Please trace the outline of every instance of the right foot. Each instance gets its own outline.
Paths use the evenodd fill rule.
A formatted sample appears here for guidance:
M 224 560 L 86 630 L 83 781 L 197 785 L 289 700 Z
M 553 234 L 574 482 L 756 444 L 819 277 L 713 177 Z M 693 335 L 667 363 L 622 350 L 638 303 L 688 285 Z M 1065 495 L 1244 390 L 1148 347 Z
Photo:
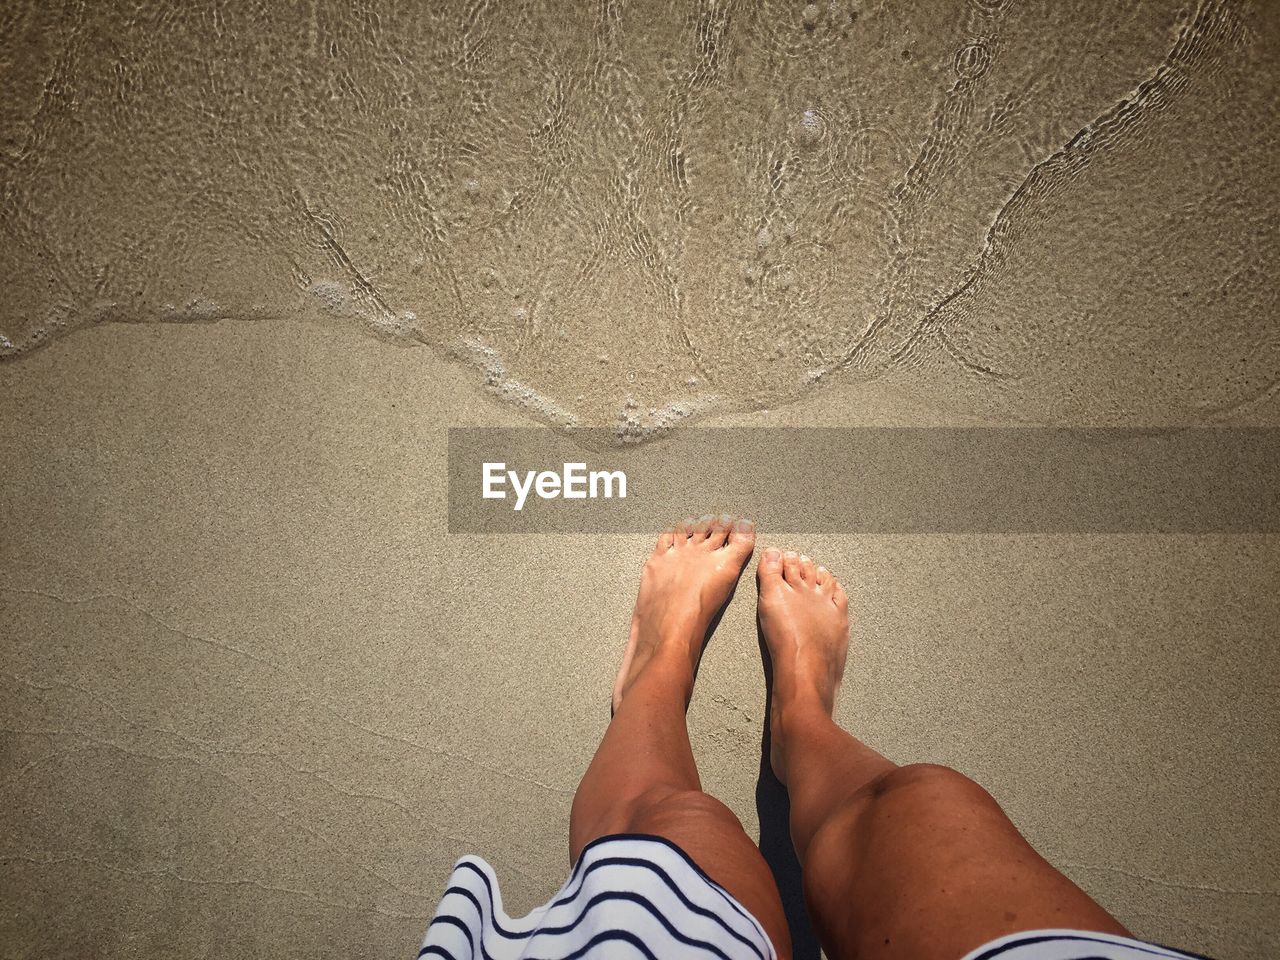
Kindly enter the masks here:
M 709 516 L 664 530 L 643 571 L 628 644 L 613 692 L 613 708 L 616 713 L 627 690 L 654 658 L 671 655 L 684 669 L 678 670 L 687 704 L 701 651 L 715 618 L 728 601 L 755 544 L 754 527 L 749 521 Z
M 773 680 L 770 704 L 771 764 L 777 777 L 785 783 L 785 744 L 782 735 L 784 718 L 790 711 L 820 709 L 829 717 L 833 715 L 836 696 L 844 671 L 848 642 L 848 600 L 846 592 L 831 573 L 804 555 L 767 549 L 758 566 L 758 619 L 772 662 Z

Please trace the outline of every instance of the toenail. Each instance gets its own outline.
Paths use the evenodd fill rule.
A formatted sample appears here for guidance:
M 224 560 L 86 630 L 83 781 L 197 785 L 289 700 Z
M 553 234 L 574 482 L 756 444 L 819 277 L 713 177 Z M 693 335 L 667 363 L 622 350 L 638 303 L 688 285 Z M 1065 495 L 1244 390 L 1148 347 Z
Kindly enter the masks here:
M 804 554 L 800 554 L 799 559 L 803 562 L 810 562 L 810 557 Z
M 817 567 L 817 572 L 820 573 L 826 573 L 828 572 L 826 568 L 825 567 L 821 565 Z
M 788 559 L 794 559 L 798 557 L 795 551 L 787 550 L 789 551 L 785 551 L 784 556 Z
M 714 519 L 713 515 L 707 514 L 699 518 L 699 523 L 709 523 Z
M 779 550 L 772 548 L 765 550 L 764 557 L 765 560 L 771 562 L 775 562 L 782 558 Z
M 720 515 L 719 519 L 722 523 L 727 524 L 732 524 L 734 519 L 732 515 L 726 513 Z
M 738 532 L 745 533 L 749 533 L 754 529 L 754 525 L 752 521 L 744 519 L 736 522 L 735 528 Z

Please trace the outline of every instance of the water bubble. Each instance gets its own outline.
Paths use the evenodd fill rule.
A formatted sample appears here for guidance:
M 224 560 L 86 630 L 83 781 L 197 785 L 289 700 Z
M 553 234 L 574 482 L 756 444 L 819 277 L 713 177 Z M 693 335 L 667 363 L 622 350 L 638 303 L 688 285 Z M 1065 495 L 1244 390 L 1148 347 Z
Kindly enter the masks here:
M 332 310 L 340 310 L 346 306 L 349 298 L 347 289 L 344 285 L 336 281 L 328 280 L 320 280 L 311 282 L 307 289 L 310 293 Z
M 614 434 L 623 443 L 640 443 L 671 430 L 682 420 L 714 405 L 717 398 L 710 397 L 693 402 L 676 402 L 639 410 L 633 399 L 629 398 L 620 412 Z M 687 524 L 692 525 L 696 521 L 688 520 Z
M 576 416 L 559 406 L 556 402 L 518 381 L 511 378 L 496 350 L 480 341 L 473 339 L 463 339 L 457 343 L 482 369 L 486 388 L 506 400 L 531 411 L 538 416 L 563 427 L 571 427 L 577 424 Z
M 758 249 L 764 250 L 772 243 L 773 237 L 768 227 L 763 227 L 758 232 L 756 236 L 756 245 Z

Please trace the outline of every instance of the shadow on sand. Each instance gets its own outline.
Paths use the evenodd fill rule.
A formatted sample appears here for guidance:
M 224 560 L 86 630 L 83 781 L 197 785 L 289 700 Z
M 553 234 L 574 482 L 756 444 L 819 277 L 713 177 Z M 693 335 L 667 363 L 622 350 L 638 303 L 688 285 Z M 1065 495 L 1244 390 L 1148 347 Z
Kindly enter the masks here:
M 759 847 L 777 883 L 790 932 L 794 960 L 819 960 L 821 954 L 818 940 L 811 923 L 804 900 L 801 868 L 791 840 L 789 825 L 790 808 L 788 791 L 773 773 L 770 763 L 770 724 L 767 706 L 772 693 L 772 669 L 764 639 L 757 625 L 757 639 L 764 667 L 766 686 L 766 704 L 759 774 L 755 794 L 759 828 Z

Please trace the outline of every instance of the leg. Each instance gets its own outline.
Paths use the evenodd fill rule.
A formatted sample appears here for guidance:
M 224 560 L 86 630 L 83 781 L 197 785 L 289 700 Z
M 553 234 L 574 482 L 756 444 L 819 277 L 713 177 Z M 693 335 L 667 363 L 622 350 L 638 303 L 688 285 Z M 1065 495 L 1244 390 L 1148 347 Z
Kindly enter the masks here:
M 615 689 L 613 718 L 575 796 L 570 823 L 570 857 L 575 862 L 585 844 L 614 832 L 659 835 L 677 844 L 761 922 L 783 960 L 790 955 L 789 938 L 779 894 L 764 859 L 731 810 L 702 791 L 684 720 L 702 647 L 752 551 L 755 537 L 750 525 L 706 518 L 702 523 L 665 531 L 644 569 L 628 647 Z
M 768 550 L 759 567 L 759 618 L 772 661 L 775 682 L 770 710 L 772 764 L 791 794 L 791 831 L 804 873 L 805 896 L 825 951 L 834 958 L 953 960 L 992 938 L 1022 930 L 1058 927 L 1127 934 L 1123 927 L 1034 851 L 986 791 L 956 771 L 932 765 L 897 766 L 839 728 L 832 719 L 835 697 L 844 667 L 848 630 L 846 593 L 830 574 L 804 556 Z

